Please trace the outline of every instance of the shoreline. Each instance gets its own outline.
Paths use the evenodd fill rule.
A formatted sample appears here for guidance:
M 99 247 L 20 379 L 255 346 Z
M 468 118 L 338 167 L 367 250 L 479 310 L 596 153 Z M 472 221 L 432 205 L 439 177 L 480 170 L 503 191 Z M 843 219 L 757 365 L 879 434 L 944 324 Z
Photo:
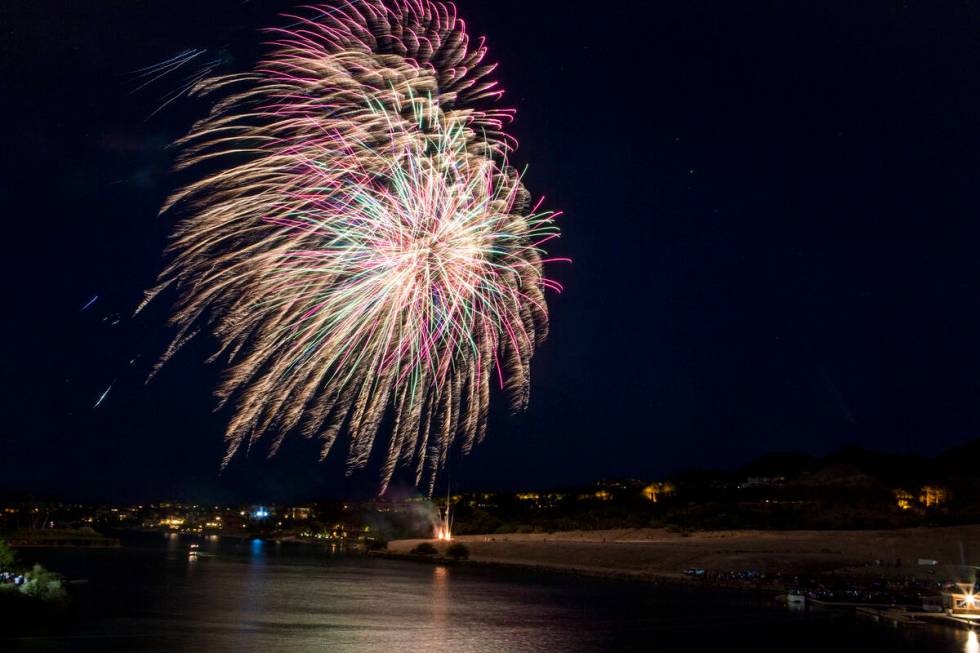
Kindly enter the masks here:
M 851 531 L 708 531 L 680 534 L 660 529 L 620 529 L 600 531 L 576 531 L 542 534 L 455 535 L 452 542 L 467 545 L 471 560 L 529 564 L 533 566 L 593 569 L 598 571 L 628 572 L 632 575 L 676 578 L 688 569 L 702 569 L 716 573 L 740 573 L 753 580 L 798 577 L 830 576 L 838 574 L 885 577 L 912 576 L 924 579 L 947 577 L 964 567 L 980 566 L 980 525 L 948 527 Z M 430 539 L 407 539 L 388 542 L 388 553 L 407 554 L 416 545 L 427 541 L 443 553 L 448 544 Z
M 941 595 L 945 584 L 973 579 L 973 566 L 980 564 L 980 525 L 863 531 L 714 531 L 680 534 L 658 529 L 625 529 L 537 534 L 466 535 L 453 537 L 453 543 L 463 543 L 470 552 L 467 561 L 455 561 L 445 556 L 447 543 L 430 540 L 397 540 L 389 542 L 388 550 L 369 554 L 391 559 L 502 568 L 579 575 L 685 587 L 764 592 L 776 595 L 794 593 L 828 602 L 888 603 L 893 606 L 921 609 L 923 598 Z M 410 550 L 424 541 L 435 546 L 439 556 L 411 555 Z
M 743 583 L 719 583 L 713 584 L 703 579 L 679 574 L 674 575 L 666 574 L 562 564 L 545 564 L 495 559 L 453 558 L 438 554 L 434 555 L 424 555 L 386 551 L 366 551 L 367 557 L 434 565 L 469 567 L 488 569 L 502 569 L 524 571 L 536 573 L 565 575 L 633 582 L 641 582 L 655 585 L 697 588 L 710 587 L 711 589 L 766 592 L 777 596 L 788 591 L 786 587 L 774 584 L 758 584 L 750 586 Z
M 387 551 L 367 552 L 372 557 L 438 565 L 478 567 L 598 578 L 696 590 L 731 591 L 764 596 L 790 609 L 845 610 L 858 616 L 896 625 L 931 625 L 973 630 L 980 626 L 980 620 L 932 607 L 950 583 L 970 579 L 980 551 L 980 525 L 868 531 L 727 531 L 675 534 L 659 529 L 637 529 L 539 534 L 466 535 L 454 537 L 452 543 L 464 543 L 469 550 L 468 559 L 454 559 L 445 555 L 449 543 L 430 540 L 394 540 Z M 424 541 L 436 547 L 437 555 L 412 554 L 408 551 Z

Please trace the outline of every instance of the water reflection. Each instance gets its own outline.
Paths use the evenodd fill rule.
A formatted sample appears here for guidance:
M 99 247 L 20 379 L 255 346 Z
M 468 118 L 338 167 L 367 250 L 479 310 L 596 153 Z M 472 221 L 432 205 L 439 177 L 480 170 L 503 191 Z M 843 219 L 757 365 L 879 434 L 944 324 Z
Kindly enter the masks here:
M 457 653 L 620 651 L 652 651 L 699 650 L 701 641 L 724 641 L 726 650 L 751 650 L 755 653 L 824 653 L 828 650 L 912 651 L 980 653 L 976 635 L 952 630 L 907 629 L 895 630 L 849 618 L 812 612 L 790 613 L 752 596 L 661 588 L 647 585 L 509 571 L 410 563 L 331 554 L 331 547 L 283 543 L 277 547 L 259 540 L 223 539 L 218 542 L 197 538 L 152 536 L 117 551 L 56 551 L 36 560 L 86 583 L 78 586 L 74 621 L 63 628 L 7 646 L 0 628 L 0 651 L 142 651 L 151 646 L 159 650 L 385 652 L 415 651 Z M 195 563 L 188 560 L 192 542 L 205 551 Z
M 252 561 L 255 562 L 263 563 L 265 559 L 265 549 L 263 540 L 256 538 L 251 541 L 251 553 Z
M 164 535 L 166 539 L 166 549 L 168 556 L 172 559 L 176 558 L 181 544 L 179 535 L 175 532 L 169 532 Z
M 439 565 L 433 568 L 433 587 L 431 599 L 431 611 L 434 625 L 438 628 L 444 628 L 448 620 L 450 608 L 450 587 L 449 570 L 444 566 Z

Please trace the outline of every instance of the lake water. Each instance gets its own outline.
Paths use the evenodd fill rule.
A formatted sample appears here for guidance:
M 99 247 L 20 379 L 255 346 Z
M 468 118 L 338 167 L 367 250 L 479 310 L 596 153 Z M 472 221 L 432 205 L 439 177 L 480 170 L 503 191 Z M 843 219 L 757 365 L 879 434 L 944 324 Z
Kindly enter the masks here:
M 218 541 L 152 534 L 128 537 L 122 550 L 24 550 L 25 561 L 40 561 L 71 578 L 87 579 L 87 583 L 73 586 L 74 603 L 66 623 L 25 636 L 4 639 L 0 626 L 0 651 L 377 651 L 476 652 L 649 651 L 861 652 L 934 651 L 979 652 L 975 639 L 960 631 L 930 627 L 891 627 L 845 614 L 821 611 L 792 612 L 765 597 L 733 592 L 710 592 L 558 575 L 433 565 L 336 555 L 323 547 L 225 539 Z M 196 541 L 205 556 L 190 560 L 187 548 Z

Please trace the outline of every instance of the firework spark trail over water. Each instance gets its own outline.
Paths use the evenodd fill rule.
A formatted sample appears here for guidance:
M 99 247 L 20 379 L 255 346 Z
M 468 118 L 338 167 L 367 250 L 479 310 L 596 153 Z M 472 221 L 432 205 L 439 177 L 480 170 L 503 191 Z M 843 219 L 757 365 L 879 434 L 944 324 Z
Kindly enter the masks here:
M 365 465 L 381 429 L 389 436 L 380 486 L 383 493 L 398 465 L 413 465 L 417 485 L 427 479 L 429 490 L 454 441 L 466 452 L 485 436 L 491 381 L 502 386 L 514 411 L 527 407 L 531 356 L 549 329 L 544 289 L 562 289 L 542 273 L 545 254 L 542 245 L 557 236 L 556 214 L 534 206 L 518 172 L 507 161 L 517 143 L 503 131 L 514 111 L 493 106 L 500 96 L 482 39 L 472 44 L 453 5 L 434 2 L 385 3 L 380 0 L 363 0 L 314 8 L 288 18 L 289 28 L 269 30 L 272 53 L 251 72 L 205 78 L 190 93 L 216 98 L 212 112 L 179 141 L 178 169 L 202 170 L 202 176 L 176 192 L 163 208 L 186 212 L 172 234 L 169 263 L 139 309 L 167 286 L 177 286 L 179 297 L 172 320 L 179 331 L 150 377 L 204 325 L 216 335 L 221 345 L 210 361 L 225 361 L 228 370 L 217 392 L 220 406 L 230 401 L 235 410 L 227 429 L 226 465 L 242 444 L 250 446 L 265 433 L 272 433 L 271 456 L 289 431 L 320 439 L 325 457 L 343 429 L 349 435 L 348 472 Z

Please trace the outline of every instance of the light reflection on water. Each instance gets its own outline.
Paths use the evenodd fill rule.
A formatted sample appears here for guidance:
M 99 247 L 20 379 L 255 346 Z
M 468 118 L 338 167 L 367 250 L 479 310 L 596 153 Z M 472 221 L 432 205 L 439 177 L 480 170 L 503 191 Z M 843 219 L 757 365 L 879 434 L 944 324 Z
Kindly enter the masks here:
M 260 563 L 264 562 L 265 553 L 263 540 L 256 538 L 251 540 L 251 555 L 253 563 Z
M 445 566 L 437 565 L 432 569 L 432 583 L 433 587 L 432 591 L 431 608 L 433 626 L 439 630 L 444 630 L 447 625 L 450 608 L 450 576 L 449 571 Z
M 387 653 L 410 651 L 469 653 L 592 651 L 700 651 L 705 641 L 722 650 L 750 650 L 762 653 L 840 650 L 900 651 L 962 651 L 978 653 L 976 638 L 963 632 L 923 629 L 893 629 L 832 614 L 796 613 L 773 607 L 766 597 L 661 588 L 648 585 L 511 571 L 453 567 L 333 555 L 326 546 L 289 545 L 251 540 L 210 539 L 154 536 L 141 537 L 119 551 L 68 550 L 37 552 L 42 562 L 89 583 L 76 587 L 76 618 L 61 635 L 0 642 L 1 651 L 81 650 L 86 651 L 198 650 L 203 651 L 383 651 Z M 198 555 L 190 556 L 190 543 L 199 543 Z

